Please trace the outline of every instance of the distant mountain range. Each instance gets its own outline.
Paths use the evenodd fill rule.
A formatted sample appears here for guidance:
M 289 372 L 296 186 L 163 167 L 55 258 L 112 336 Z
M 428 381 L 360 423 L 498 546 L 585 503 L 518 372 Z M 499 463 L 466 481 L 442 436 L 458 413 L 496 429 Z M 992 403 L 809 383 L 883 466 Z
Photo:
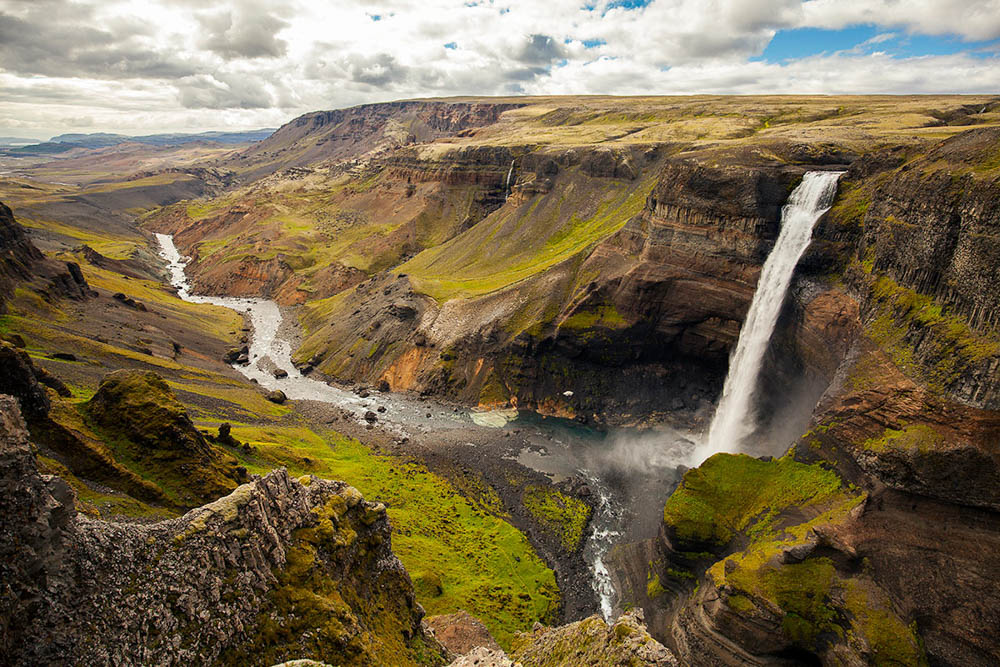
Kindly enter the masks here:
M 0 137 L 0 152 L 19 155 L 55 154 L 66 152 L 75 148 L 101 148 L 130 142 L 159 146 L 176 145 L 195 142 L 210 142 L 226 144 L 237 144 L 260 141 L 271 135 L 275 131 L 274 127 L 241 132 L 224 132 L 216 131 L 190 134 L 180 133 L 170 133 L 135 136 L 107 133 L 73 134 L 62 134 L 53 137 L 46 142 L 24 145 L 25 140 L 11 137 Z

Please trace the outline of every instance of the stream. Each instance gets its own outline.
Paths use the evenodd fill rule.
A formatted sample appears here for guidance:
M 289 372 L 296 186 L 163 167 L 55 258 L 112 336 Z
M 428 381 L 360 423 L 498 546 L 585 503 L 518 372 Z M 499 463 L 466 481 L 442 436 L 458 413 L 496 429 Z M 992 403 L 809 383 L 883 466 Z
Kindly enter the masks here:
M 232 366 L 241 374 L 268 390 L 282 390 L 288 399 L 328 402 L 351 412 L 361 424 L 367 411 L 379 405 L 393 408 L 378 416 L 381 427 L 403 437 L 452 429 L 491 431 L 502 429 L 516 432 L 528 445 L 506 453 L 507 457 L 550 478 L 554 483 L 577 476 L 586 480 L 594 510 L 583 551 L 592 575 L 592 584 L 605 620 L 621 611 L 605 560 L 610 549 L 618 543 L 647 539 L 656 535 L 665 500 L 680 479 L 679 465 L 687 462 L 695 445 L 692 434 L 670 429 L 639 431 L 628 429 L 597 431 L 567 420 L 550 418 L 513 410 L 477 412 L 394 394 L 375 392 L 365 399 L 353 392 L 303 375 L 292 363 L 292 345 L 283 335 L 283 315 L 277 303 L 264 298 L 220 297 L 193 294 L 185 273 L 187 259 L 180 254 L 170 235 L 156 234 L 161 256 L 166 260 L 171 283 L 184 301 L 222 306 L 247 315 L 250 322 L 249 364 Z M 284 369 L 288 377 L 274 378 L 273 369 Z

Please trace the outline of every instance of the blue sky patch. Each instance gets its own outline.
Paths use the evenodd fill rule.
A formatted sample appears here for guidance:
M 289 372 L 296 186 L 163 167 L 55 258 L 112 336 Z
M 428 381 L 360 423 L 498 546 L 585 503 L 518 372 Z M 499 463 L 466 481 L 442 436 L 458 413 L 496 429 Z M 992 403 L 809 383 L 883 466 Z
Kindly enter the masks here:
M 911 35 L 904 32 L 871 25 L 857 25 L 838 30 L 811 28 L 801 28 L 778 31 L 761 55 L 750 60 L 777 63 L 813 56 L 828 55 L 838 52 L 851 52 L 860 55 L 882 52 L 896 58 L 939 55 L 948 55 L 961 52 L 969 52 L 974 55 L 989 53 L 1000 45 L 1000 40 L 981 42 L 965 42 L 954 36 Z
M 602 15 L 611 9 L 618 8 L 629 10 L 641 9 L 651 4 L 652 0 L 612 0 L 603 5 L 603 10 Z M 593 2 L 586 2 L 581 8 L 587 11 L 595 11 L 602 3 L 591 1 Z
M 606 9 L 612 9 L 617 7 L 621 7 L 625 9 L 639 9 L 651 4 L 652 0 L 612 0 L 607 3 Z

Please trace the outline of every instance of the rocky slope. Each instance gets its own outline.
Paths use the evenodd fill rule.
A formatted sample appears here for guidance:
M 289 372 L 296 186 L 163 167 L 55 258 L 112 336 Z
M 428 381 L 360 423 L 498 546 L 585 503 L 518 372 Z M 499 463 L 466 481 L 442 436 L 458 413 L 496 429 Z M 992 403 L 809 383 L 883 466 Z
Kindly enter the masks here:
M 500 649 L 487 637 L 473 643 L 474 647 L 470 650 L 461 642 L 453 645 L 462 647 L 464 653 L 454 660 L 449 667 L 559 667 L 567 665 L 587 665 L 591 667 L 675 667 L 679 664 L 672 653 L 649 635 L 640 610 L 626 613 L 610 624 L 596 616 L 554 628 L 538 625 L 530 632 L 523 633 L 518 636 L 509 655 Z M 453 640 L 455 626 L 466 630 L 475 619 L 443 618 L 438 620 L 439 636 L 443 633 Z M 450 650 L 453 646 L 445 642 Z
M 354 159 L 364 155 L 378 154 L 398 147 L 470 131 L 495 122 L 503 112 L 522 106 L 516 103 L 423 101 L 415 100 L 363 105 L 346 109 L 316 112 L 303 115 L 284 125 L 267 138 L 227 161 L 227 165 L 242 173 L 244 179 L 252 180 L 285 168 L 306 166 Z
M 0 656 L 5 664 L 23 665 L 56 662 L 184 664 L 209 662 L 271 664 L 295 657 L 312 657 L 337 664 L 366 665 L 441 664 L 439 649 L 423 632 L 409 577 L 390 550 L 390 530 L 383 506 L 365 502 L 356 490 L 342 483 L 310 478 L 294 480 L 282 469 L 236 489 L 234 493 L 176 519 L 146 526 L 90 520 L 76 514 L 72 490 L 59 478 L 40 474 L 16 400 L 4 395 L 0 399 L 0 476 L 4 521 L 0 537 L 3 589 L 0 593 L 0 624 L 5 630 Z
M 6 301 L 12 297 L 17 286 L 26 282 L 32 283 L 44 298 L 52 299 L 67 297 L 84 300 L 92 294 L 78 265 L 72 262 L 62 263 L 48 260 L 27 237 L 23 229 L 15 220 L 10 209 L 0 201 L 0 314 L 6 312 Z

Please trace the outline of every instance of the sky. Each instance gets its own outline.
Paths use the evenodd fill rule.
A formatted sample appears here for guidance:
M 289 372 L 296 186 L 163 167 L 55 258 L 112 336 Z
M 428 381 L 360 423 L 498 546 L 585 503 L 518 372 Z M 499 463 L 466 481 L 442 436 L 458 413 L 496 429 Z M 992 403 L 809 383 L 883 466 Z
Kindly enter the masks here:
M 466 95 L 593 94 L 739 94 L 1000 93 L 1000 0 L 400 0 L 0 0 L 0 135 L 45 138 L 63 132 L 114 132 L 134 134 L 276 127 L 305 112 L 396 99 Z

